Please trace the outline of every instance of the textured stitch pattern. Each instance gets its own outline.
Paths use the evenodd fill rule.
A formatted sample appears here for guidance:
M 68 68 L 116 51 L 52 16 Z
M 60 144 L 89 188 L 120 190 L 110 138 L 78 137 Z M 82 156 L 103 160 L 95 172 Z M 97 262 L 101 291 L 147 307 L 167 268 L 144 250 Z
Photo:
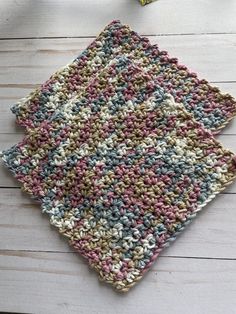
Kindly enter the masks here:
M 147 72 L 131 63 L 129 58 L 122 57 L 113 60 L 98 74 L 89 83 L 79 94 L 60 106 L 34 129 L 28 128 L 26 137 L 18 144 L 3 152 L 3 159 L 6 165 L 23 185 L 24 190 L 41 202 L 43 212 L 49 214 L 51 224 L 58 228 L 61 233 L 69 239 L 69 243 L 88 260 L 89 264 L 99 273 L 100 278 L 121 291 L 127 291 L 144 275 L 164 247 L 177 236 L 199 211 L 236 177 L 236 159 L 233 153 L 223 148 L 221 144 L 215 140 L 211 132 L 205 129 L 181 104 L 177 104 L 171 95 L 166 93 Z M 40 119 L 41 108 L 33 113 Z
M 37 126 L 43 121 L 51 116 L 55 110 L 72 98 L 77 97 L 78 93 L 88 85 L 93 77 L 113 59 L 117 56 L 126 55 L 132 62 L 140 67 L 149 75 L 152 80 L 156 79 L 165 92 L 171 94 L 177 102 L 183 103 L 187 111 L 191 112 L 194 116 L 196 120 L 202 122 L 206 128 L 216 133 L 228 123 L 236 113 L 236 103 L 232 96 L 228 94 L 222 94 L 217 87 L 213 87 L 205 80 L 200 80 L 195 73 L 190 72 L 185 66 L 179 64 L 176 58 L 170 58 L 166 51 L 162 51 L 155 45 L 151 45 L 148 39 L 141 37 L 127 26 L 122 24 L 118 21 L 112 21 L 90 46 L 77 58 L 71 63 L 53 75 L 45 84 L 15 105 L 12 109 L 17 117 L 18 123 L 28 128 Z

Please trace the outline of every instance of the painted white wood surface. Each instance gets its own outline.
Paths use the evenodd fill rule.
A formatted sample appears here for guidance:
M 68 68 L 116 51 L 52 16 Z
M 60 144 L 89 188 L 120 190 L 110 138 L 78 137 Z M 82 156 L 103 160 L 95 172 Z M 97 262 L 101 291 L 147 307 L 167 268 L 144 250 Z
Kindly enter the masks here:
M 168 34 L 225 33 L 236 33 L 235 17 L 236 3 L 234 0 L 223 1 L 219 0 L 181 0 L 181 5 L 179 0 L 160 0 L 150 6 L 141 7 L 138 2 L 139 0 L 40 0 L 36 1 L 32 0 L 1 0 L 1 6 L 0 17 L 1 21 L 0 38 L 45 37 L 95 36 L 104 25 L 115 19 L 120 19 L 125 23 L 129 24 L 140 33 L 145 35 Z
M 48 222 L 47 217 L 41 214 L 39 205 L 20 191 L 19 185 L 0 163 L 0 311 L 28 313 L 71 313 L 88 314 L 93 313 L 104 314 L 109 313 L 150 314 L 154 313 L 209 314 L 236 313 L 236 214 L 236 183 L 231 185 L 201 212 L 193 222 L 162 255 L 142 281 L 127 294 L 119 294 L 106 285 L 98 283 L 96 274 L 88 268 L 84 260 L 70 249 L 66 242 Z M 0 151 L 18 142 L 23 136 L 24 130 L 15 125 L 14 118 L 9 109 L 11 105 L 47 79 L 54 71 L 63 66 L 80 53 L 111 19 L 120 19 L 142 34 L 149 35 L 152 43 L 158 43 L 161 49 L 168 50 L 171 55 L 177 57 L 192 70 L 219 87 L 224 91 L 236 96 L 236 0 L 206 0 L 161 0 L 142 8 L 136 0 L 38 0 L 0 0 Z M 236 152 L 236 118 L 221 133 L 218 138 L 225 146 Z
M 212 313 L 216 314 L 235 313 L 236 303 L 235 295 L 236 291 L 236 264 L 234 260 L 168 258 L 160 257 L 158 261 L 139 283 L 126 294 L 120 294 L 97 281 L 96 275 L 90 271 L 82 259 L 76 254 L 51 253 L 39 252 L 0 252 L 0 284 L 1 294 L 0 305 L 2 310 L 29 313 L 57 314 L 74 313 L 85 314 L 89 313 L 96 314 L 100 313 L 105 314 L 128 314 L 132 313 L 141 314 L 146 313 L 150 314 L 165 313 L 177 314 L 184 313 Z

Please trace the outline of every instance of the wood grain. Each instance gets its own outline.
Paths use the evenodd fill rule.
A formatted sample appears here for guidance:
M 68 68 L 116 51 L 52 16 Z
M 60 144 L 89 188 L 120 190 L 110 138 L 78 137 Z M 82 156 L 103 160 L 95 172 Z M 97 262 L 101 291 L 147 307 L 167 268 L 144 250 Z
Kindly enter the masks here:
M 61 39 L 49 39 L 41 40 L 37 39 L 17 40 L 2 40 L 0 48 L 0 86 L 5 87 L 5 86 L 19 83 L 24 86 L 29 86 L 42 83 L 54 72 L 68 63 L 78 55 L 90 44 L 93 39 L 89 38 L 65 38 Z M 149 36 L 151 43 L 159 45 L 160 49 L 169 51 L 170 56 L 179 58 L 180 63 L 187 65 L 193 71 L 198 73 L 200 78 L 204 78 L 210 81 L 217 82 L 229 82 L 236 81 L 235 77 L 236 65 L 234 61 L 236 50 L 236 34 L 230 34 L 218 35 L 187 35 L 180 38 L 179 36 Z
M 0 21 L 1 19 L 0 38 L 45 37 L 95 36 L 105 25 L 114 19 L 121 19 L 123 23 L 127 23 L 140 33 L 145 34 L 179 34 L 206 33 L 229 33 L 236 32 L 235 18 L 236 4 L 235 0 L 228 0 L 226 6 L 224 1 L 218 0 L 181 0 L 181 6 L 178 0 L 160 0 L 146 7 L 142 7 L 137 0 L 121 0 L 117 1 L 111 0 L 49 0 L 45 1 L 21 0 L 1 0 Z
M 208 313 L 220 314 L 225 313 L 233 313 L 236 306 L 235 294 L 236 290 L 236 262 L 231 260 L 223 260 L 168 258 L 162 257 L 158 261 L 139 283 L 126 294 L 117 293 L 105 284 L 98 282 L 97 277 L 94 272 L 89 270 L 84 261 L 75 254 L 19 252 L 0 252 L 0 292 L 1 296 L 0 303 L 0 309 L 7 311 L 29 313 L 63 313 L 75 313 L 84 314 L 88 313 L 101 314 L 128 314 L 132 313 L 141 314 L 171 313 L 175 314 L 187 313 L 191 310 L 191 314 Z M 5 301 L 11 297 L 10 303 Z

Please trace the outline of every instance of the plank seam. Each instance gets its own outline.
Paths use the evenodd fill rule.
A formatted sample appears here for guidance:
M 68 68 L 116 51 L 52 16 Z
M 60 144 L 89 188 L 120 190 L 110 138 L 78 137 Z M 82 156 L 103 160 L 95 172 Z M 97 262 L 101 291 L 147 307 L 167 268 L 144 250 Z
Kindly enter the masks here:
M 26 37 L 0 37 L 0 41 L 9 40 L 18 40 L 37 39 L 41 40 L 46 39 L 71 39 L 75 38 L 81 39 L 87 39 L 85 38 L 91 39 L 96 38 L 96 35 L 83 35 L 79 36 L 46 36 Z M 203 33 L 169 33 L 149 34 L 141 34 L 141 36 L 155 37 L 162 36 L 194 36 L 213 35 L 236 35 L 236 32 L 205 32 Z
M 236 257 L 215 257 L 197 256 L 191 256 L 173 255 L 166 255 L 162 254 L 164 255 L 159 256 L 159 258 L 164 258 L 183 259 L 190 259 L 209 260 L 224 260 L 222 261 L 230 260 L 228 261 L 236 260 Z M 48 250 L 28 250 L 4 249 L 0 249 L 0 255 L 4 253 L 15 253 L 19 252 L 24 253 L 40 253 L 59 254 L 78 254 L 77 252 L 69 251 L 62 251 L 54 250 L 56 251 Z

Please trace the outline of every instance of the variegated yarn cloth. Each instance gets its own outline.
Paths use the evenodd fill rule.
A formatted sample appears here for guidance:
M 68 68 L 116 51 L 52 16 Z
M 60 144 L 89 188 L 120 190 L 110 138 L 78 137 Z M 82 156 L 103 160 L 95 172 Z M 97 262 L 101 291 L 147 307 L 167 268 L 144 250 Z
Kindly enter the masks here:
M 86 258 L 91 266 L 98 272 L 101 279 L 111 284 L 119 290 L 126 291 L 136 283 L 150 267 L 161 251 L 165 247 L 173 240 L 208 202 L 236 178 L 236 156 L 225 148 L 214 138 L 213 133 L 218 132 L 236 113 L 236 102 L 229 94 L 223 94 L 183 66 L 178 64 L 177 59 L 169 57 L 167 53 L 159 49 L 118 21 L 113 21 L 84 52 L 70 64 L 57 72 L 43 85 L 13 107 L 18 123 L 26 127 L 26 136 L 21 142 L 1 154 L 6 165 L 23 185 L 23 189 L 40 201 L 43 211 L 49 215 L 51 224 L 58 228 L 59 232 L 68 238 L 71 245 Z
M 166 51 L 160 51 L 157 45 L 151 45 L 148 39 L 140 36 L 126 25 L 122 25 L 119 21 L 112 21 L 104 30 L 81 55 L 68 65 L 57 72 L 44 84 L 38 89 L 13 107 L 13 111 L 16 115 L 18 123 L 27 127 L 33 127 L 38 125 L 43 121 L 51 116 L 56 109 L 60 109 L 61 106 L 69 101 L 74 97 L 78 97 L 81 92 L 102 69 L 113 59 L 120 56 L 126 56 L 134 64 L 139 66 L 143 71 L 149 75 L 151 80 L 155 79 L 157 83 L 165 92 L 173 95 L 175 101 L 182 103 L 189 112 L 193 113 L 195 119 L 203 123 L 205 127 L 215 133 L 225 126 L 228 122 L 236 113 L 236 101 L 228 94 L 222 94 L 217 87 L 213 87 L 205 80 L 200 80 L 195 73 L 190 72 L 185 66 L 179 64 L 177 58 L 170 58 Z

